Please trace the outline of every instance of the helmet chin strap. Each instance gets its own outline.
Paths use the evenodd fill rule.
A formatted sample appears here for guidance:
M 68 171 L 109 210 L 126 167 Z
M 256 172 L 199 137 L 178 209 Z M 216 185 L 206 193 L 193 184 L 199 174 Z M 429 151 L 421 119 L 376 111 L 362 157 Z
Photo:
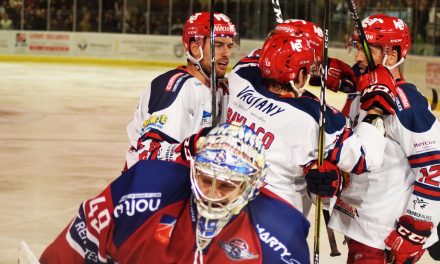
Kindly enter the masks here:
M 384 58 L 383 59 L 382 63 L 387 69 L 391 71 L 391 70 L 395 68 L 404 62 L 405 58 L 402 57 L 397 63 L 392 66 L 390 66 L 386 65 L 386 61 L 388 57 L 389 56 L 385 54 Z
M 200 52 L 201 56 L 199 59 L 195 59 L 190 53 L 191 52 L 187 51 L 185 53 L 188 59 L 194 64 L 196 68 L 202 75 L 209 84 L 210 78 L 205 72 L 203 69 L 203 68 L 200 63 L 203 59 L 204 58 L 203 51 L 202 47 L 200 46 L 198 47 Z

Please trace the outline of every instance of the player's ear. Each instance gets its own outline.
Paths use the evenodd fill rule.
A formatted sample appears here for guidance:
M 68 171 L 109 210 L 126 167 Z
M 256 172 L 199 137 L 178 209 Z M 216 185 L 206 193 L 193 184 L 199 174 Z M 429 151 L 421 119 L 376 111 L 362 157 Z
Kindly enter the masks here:
M 202 56 L 200 47 L 200 43 L 199 45 L 196 41 L 192 41 L 190 44 L 190 49 L 192 56 L 196 59 L 200 58 Z
M 298 73 L 298 75 L 295 81 L 295 85 L 297 88 L 301 88 L 304 87 L 305 83 L 307 79 L 307 74 L 304 68 L 301 68 Z
M 390 53 L 389 51 L 388 57 L 386 63 L 386 65 L 392 66 L 396 64 L 399 60 L 399 53 L 396 49 L 392 49 Z

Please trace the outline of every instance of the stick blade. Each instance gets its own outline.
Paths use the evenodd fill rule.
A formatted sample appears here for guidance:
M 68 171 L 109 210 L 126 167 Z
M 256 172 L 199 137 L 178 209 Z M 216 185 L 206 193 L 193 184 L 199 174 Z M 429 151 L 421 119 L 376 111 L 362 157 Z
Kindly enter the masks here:
M 38 259 L 32 251 L 25 241 L 20 241 L 18 256 L 18 263 L 21 264 L 40 264 L 39 260 Z

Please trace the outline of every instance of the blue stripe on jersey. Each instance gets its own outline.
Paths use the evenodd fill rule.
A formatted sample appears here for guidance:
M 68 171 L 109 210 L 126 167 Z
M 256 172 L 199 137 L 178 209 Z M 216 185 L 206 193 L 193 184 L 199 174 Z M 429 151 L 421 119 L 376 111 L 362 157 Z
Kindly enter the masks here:
M 429 151 L 431 152 L 426 152 L 419 154 L 409 156 L 408 159 L 409 163 L 412 168 L 416 168 L 428 166 L 438 164 L 440 164 L 440 151 Z M 431 143 L 429 142 L 424 142 L 424 144 Z
M 397 85 L 399 86 L 403 92 L 403 94 L 398 94 L 396 102 L 399 109 L 396 114 L 399 120 L 404 127 L 409 130 L 413 132 L 420 133 L 428 131 L 433 125 L 436 120 L 435 116 L 432 113 L 429 109 L 428 102 L 426 98 L 421 94 L 413 84 L 405 83 Z
M 320 107 L 319 99 L 311 93 L 306 91 L 300 98 L 280 98 L 275 94 L 267 90 L 263 81 L 259 67 L 253 66 L 255 67 L 244 67 L 237 70 L 236 73 L 242 78 L 250 82 L 257 92 L 265 97 L 281 102 L 286 103 L 297 109 L 302 111 L 308 114 L 315 120 L 317 124 L 319 123 Z M 332 134 L 342 129 L 346 124 L 346 119 L 343 114 L 327 105 L 325 129 L 325 133 Z M 259 95 L 248 95 L 243 94 L 242 96 L 254 97 Z
M 358 161 L 356 165 L 354 167 L 351 172 L 352 173 L 359 175 L 360 174 L 369 171 L 365 168 L 367 168 L 365 158 L 365 154 L 364 149 L 361 149 L 361 157 Z
M 418 196 L 421 197 L 431 200 L 438 201 L 440 201 L 440 188 L 435 186 L 424 184 L 416 181 L 414 184 L 414 189 L 413 193 Z
M 83 208 L 83 203 L 78 212 L 78 214 L 70 225 L 71 226 L 68 231 L 72 239 L 76 242 L 78 246 L 80 246 L 82 250 L 85 254 L 85 263 L 95 263 L 87 258 L 87 253 L 92 252 L 98 252 L 98 246 L 95 242 L 95 240 L 90 240 L 87 236 L 87 232 L 85 219 L 86 219 Z
M 251 221 L 260 240 L 263 259 L 262 264 L 283 263 L 301 263 L 303 264 L 310 263 L 310 259 L 308 247 L 306 240 L 310 224 L 299 211 L 286 203 L 274 198 L 271 198 L 262 193 L 253 200 L 249 205 L 248 209 L 252 217 Z M 274 212 L 276 215 L 276 220 L 274 217 Z
M 335 164 L 338 164 L 340 159 L 340 156 L 342 151 L 343 145 L 346 139 L 353 135 L 353 131 L 350 129 L 345 129 L 343 133 L 340 135 L 335 144 L 334 148 L 329 151 L 326 159 L 331 162 Z
M 182 69 L 174 69 L 163 74 L 157 77 L 152 81 L 151 86 L 151 93 L 149 102 L 148 107 L 149 114 L 162 110 L 170 106 L 174 101 L 177 97 L 182 87 L 186 80 L 194 77 Z
M 121 246 L 127 238 L 139 228 L 145 221 L 159 210 L 169 205 L 179 201 L 187 199 L 190 195 L 191 191 L 189 175 L 189 168 L 179 164 L 171 162 L 156 160 L 142 160 L 137 163 L 117 179 L 111 185 L 111 190 L 113 202 L 115 206 L 113 216 L 115 224 L 114 237 L 114 242 L 117 247 Z

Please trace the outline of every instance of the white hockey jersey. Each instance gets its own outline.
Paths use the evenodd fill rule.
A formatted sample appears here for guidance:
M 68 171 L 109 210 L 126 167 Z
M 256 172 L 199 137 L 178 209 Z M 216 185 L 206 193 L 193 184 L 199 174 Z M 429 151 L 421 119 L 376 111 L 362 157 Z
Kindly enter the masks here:
M 440 213 L 440 124 L 429 109 L 430 107 L 427 101 L 418 91 L 414 85 L 400 81 L 398 84 L 396 102 L 398 108 L 395 115 L 385 117 L 386 141 L 384 160 L 379 170 L 361 175 L 351 175 L 350 187 L 344 189 L 333 210 L 330 223 L 330 227 L 363 244 L 380 249 L 385 249 L 384 240 L 395 227 L 395 223 L 401 215 L 408 214 L 420 220 L 432 221 L 435 227 L 439 223 Z M 359 108 L 360 95 L 353 99 L 350 109 L 350 117 L 356 122 L 363 119 L 366 113 Z M 435 230 L 426 243 L 425 248 L 438 240 Z
M 212 99 L 211 90 L 197 79 L 187 72 L 185 67 L 178 67 L 178 68 L 167 72 L 155 78 L 145 89 L 140 99 L 139 104 L 133 118 L 127 127 L 128 138 L 132 147 L 127 151 L 126 158 L 128 169 L 140 159 L 156 159 L 162 146 L 160 142 L 175 144 L 182 142 L 187 137 L 198 132 L 201 128 L 211 126 L 212 121 L 211 106 Z
M 302 203 L 307 203 L 306 186 L 303 169 L 306 164 L 317 159 L 319 126 L 318 122 L 320 113 L 319 108 L 319 99 L 309 92 L 305 92 L 300 98 L 288 98 L 279 96 L 268 91 L 263 82 L 257 60 L 246 58 L 236 65 L 229 76 L 229 87 L 230 93 L 227 116 L 228 123 L 234 121 L 243 123 L 251 127 L 258 134 L 262 134 L 263 142 L 266 149 L 266 159 L 269 164 L 269 170 L 266 177 L 267 188 L 281 197 L 306 214 L 308 209 Z M 352 130 L 346 126 L 346 119 L 339 111 L 329 106 L 326 113 L 325 136 L 325 147 L 326 159 L 334 163 L 344 171 L 360 173 L 379 167 L 383 157 L 384 137 L 372 125 L 365 123 L 360 124 L 359 134 L 354 134 Z

